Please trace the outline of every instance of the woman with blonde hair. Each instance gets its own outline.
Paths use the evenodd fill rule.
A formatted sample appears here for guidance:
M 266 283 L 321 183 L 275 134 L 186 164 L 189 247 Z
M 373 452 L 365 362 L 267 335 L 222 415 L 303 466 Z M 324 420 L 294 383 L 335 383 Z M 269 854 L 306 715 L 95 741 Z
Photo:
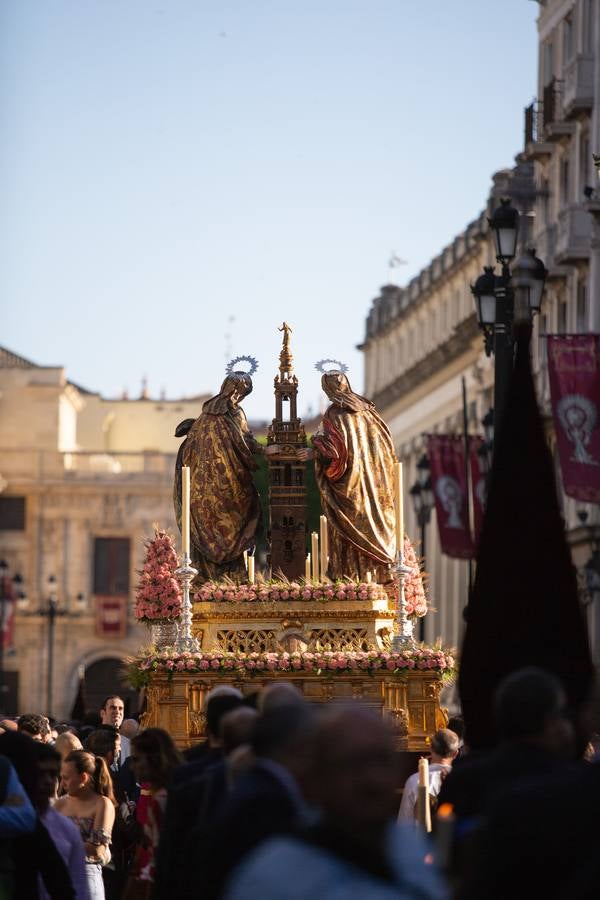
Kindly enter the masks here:
M 78 826 L 86 854 L 86 874 L 90 896 L 90 900 L 105 900 L 105 895 L 102 876 L 102 867 L 110 861 L 110 844 L 115 815 L 115 803 L 110 774 L 104 759 L 82 750 L 76 750 L 69 753 L 63 761 L 61 769 L 61 780 L 65 793 L 55 804 L 55 810 L 69 818 Z

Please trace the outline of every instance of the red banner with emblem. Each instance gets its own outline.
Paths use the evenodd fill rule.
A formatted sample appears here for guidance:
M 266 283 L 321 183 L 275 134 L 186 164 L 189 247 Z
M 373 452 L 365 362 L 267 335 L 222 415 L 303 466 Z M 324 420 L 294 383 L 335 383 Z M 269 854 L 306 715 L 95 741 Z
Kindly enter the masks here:
M 567 495 L 584 502 L 600 503 L 600 424 L 599 417 L 600 395 L 600 335 L 594 334 L 548 336 L 548 366 L 552 408 L 564 490 Z
M 464 439 L 454 435 L 428 435 L 428 453 L 440 540 L 443 553 L 454 558 L 469 559 L 474 557 L 475 551 L 469 525 Z
M 96 616 L 96 635 L 103 637 L 110 637 L 119 639 L 126 637 L 127 615 L 127 596 L 95 596 Z
M 474 535 L 475 545 L 478 546 L 485 509 L 487 482 L 485 473 L 481 467 L 481 459 L 479 453 L 485 442 L 483 438 L 479 436 L 472 436 L 469 441 L 470 469 L 472 493 Z
M 13 647 L 14 641 L 14 630 L 16 606 L 16 598 L 12 581 L 8 576 L 2 576 L 0 586 L 1 598 L 0 617 L 0 638 L 2 642 L 3 649 L 9 649 Z

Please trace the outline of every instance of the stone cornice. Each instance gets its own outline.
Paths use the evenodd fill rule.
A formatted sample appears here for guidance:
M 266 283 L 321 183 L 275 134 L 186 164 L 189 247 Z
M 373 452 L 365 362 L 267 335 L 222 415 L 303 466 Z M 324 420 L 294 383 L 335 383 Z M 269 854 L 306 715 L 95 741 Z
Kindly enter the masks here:
M 478 335 L 479 330 L 474 312 L 456 327 L 448 340 L 437 347 L 409 369 L 401 374 L 393 381 L 370 397 L 379 409 L 384 409 L 412 391 L 417 386 L 421 384 L 446 367 L 469 349 L 474 338 Z

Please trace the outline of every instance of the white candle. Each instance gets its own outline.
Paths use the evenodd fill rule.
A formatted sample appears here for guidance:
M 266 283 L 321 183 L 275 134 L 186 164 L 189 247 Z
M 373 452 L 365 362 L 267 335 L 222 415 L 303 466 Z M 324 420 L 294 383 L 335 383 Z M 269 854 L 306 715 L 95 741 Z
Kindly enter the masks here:
M 308 583 L 311 578 L 311 553 L 309 552 L 306 557 L 305 564 L 305 579 Z
M 190 553 L 190 466 L 182 466 L 182 495 L 181 499 L 182 503 L 181 526 L 182 542 L 182 549 L 183 555 L 189 557 Z
M 320 515 L 320 540 L 321 544 L 320 557 L 320 564 L 321 576 L 324 580 L 326 576 L 328 563 L 328 542 L 327 519 L 324 515 Z
M 244 565 L 247 572 L 248 570 L 248 551 L 244 549 L 243 553 L 243 557 Z
M 312 572 L 312 579 L 313 583 L 318 584 L 320 579 L 319 574 L 319 538 L 317 532 L 313 532 L 311 536 L 311 550 Z
M 254 556 L 249 555 L 247 558 L 248 568 L 248 580 L 250 584 L 255 584 L 255 561 Z
M 418 762 L 418 785 L 424 787 L 429 787 L 429 761 L 425 758 L 420 758 Z
M 402 463 L 398 462 L 396 469 L 394 506 L 395 505 L 396 541 L 396 550 L 403 553 L 404 545 L 404 524 L 403 501 L 403 474 Z
M 371 584 L 372 582 L 372 574 L 370 570 L 366 572 L 366 582 L 367 584 Z

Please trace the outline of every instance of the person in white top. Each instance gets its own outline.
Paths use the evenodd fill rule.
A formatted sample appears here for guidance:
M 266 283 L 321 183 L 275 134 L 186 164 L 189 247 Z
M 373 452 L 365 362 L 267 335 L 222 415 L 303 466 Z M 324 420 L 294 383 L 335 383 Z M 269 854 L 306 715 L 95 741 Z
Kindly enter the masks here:
M 452 764 L 459 751 L 460 741 L 456 733 L 448 729 L 439 729 L 431 739 L 431 750 L 429 770 L 429 788 L 430 796 L 435 798 L 439 793 L 444 779 L 451 770 Z M 408 778 L 404 787 L 398 817 L 398 821 L 416 821 L 415 810 L 418 793 L 418 772 Z

